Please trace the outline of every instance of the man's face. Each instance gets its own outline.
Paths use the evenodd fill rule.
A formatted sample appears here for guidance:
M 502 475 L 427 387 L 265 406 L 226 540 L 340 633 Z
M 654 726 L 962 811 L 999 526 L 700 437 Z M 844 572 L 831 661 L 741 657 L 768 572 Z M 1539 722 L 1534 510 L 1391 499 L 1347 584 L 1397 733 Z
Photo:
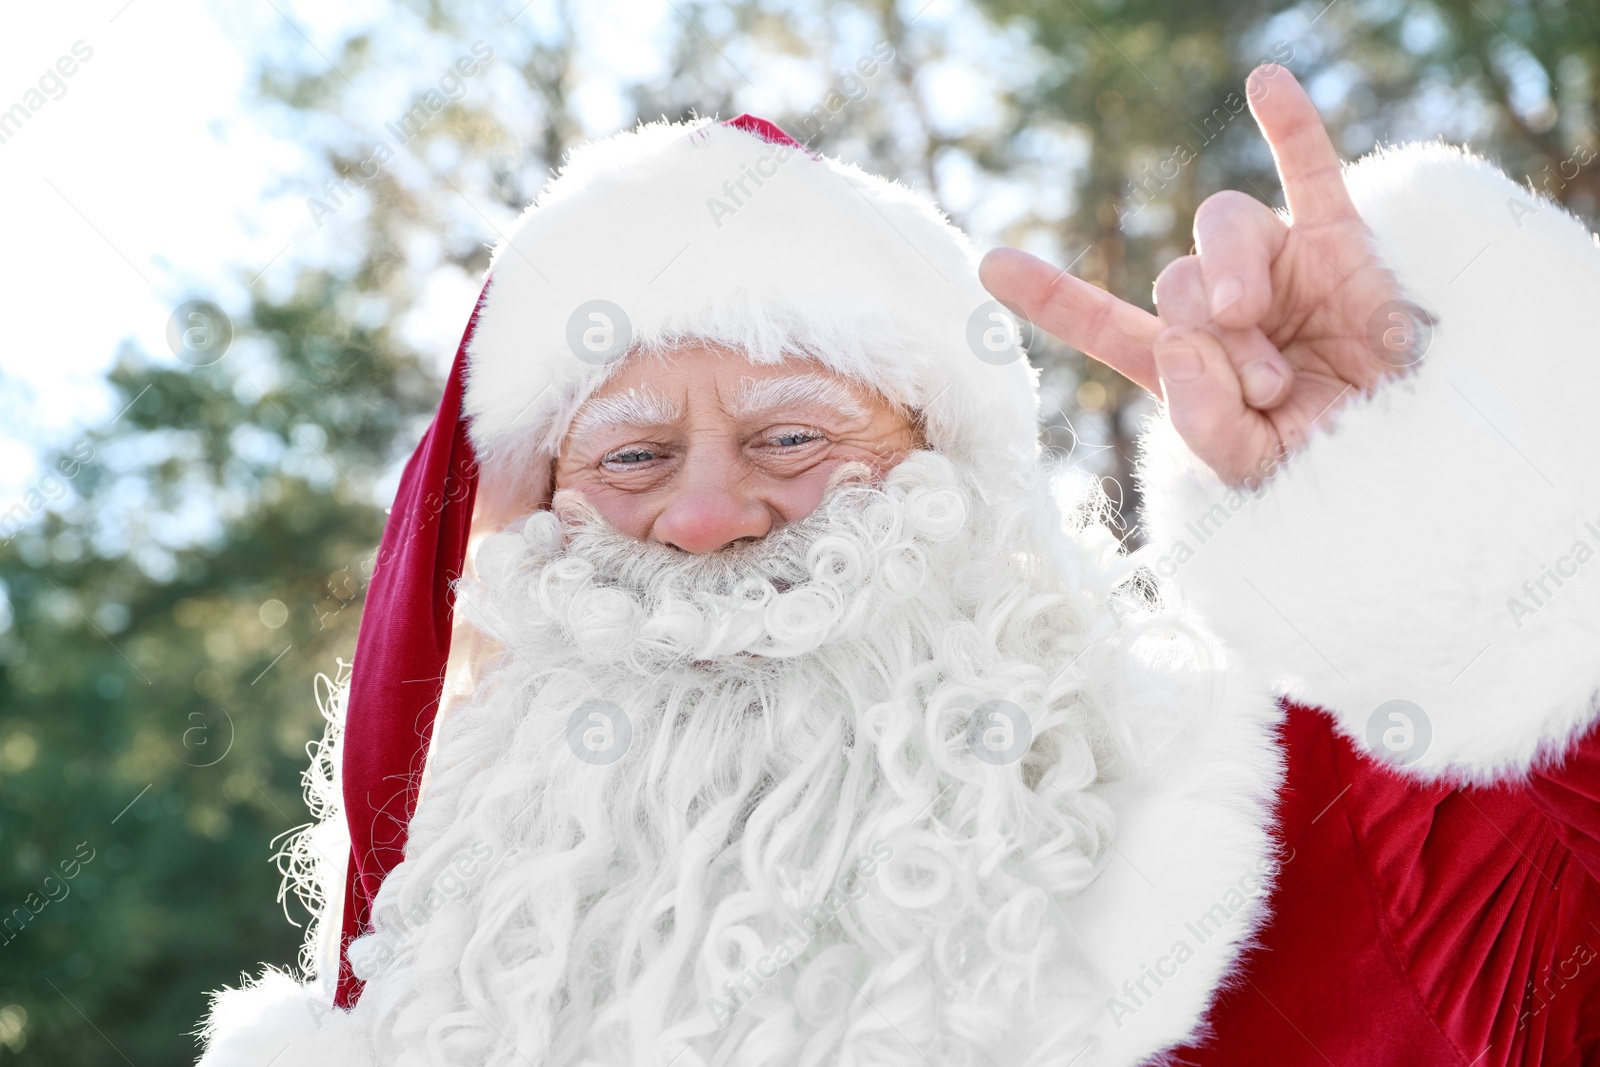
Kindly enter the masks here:
M 408 828 L 407 857 L 387 878 L 374 906 L 373 933 L 351 944 L 350 959 L 367 986 L 350 1023 L 371 1037 L 377 1062 L 439 1063 L 1012 1064 L 1065 1044 L 1108 995 L 1060 911 L 1106 863 L 1111 809 L 1089 791 L 1117 753 L 1085 678 L 1126 676 L 1111 650 L 1088 647 L 1076 600 L 1037 537 L 1047 526 L 1030 482 L 980 484 L 981 472 L 913 443 L 911 427 L 865 395 L 817 393 L 837 381 L 804 362 L 765 368 L 703 350 L 622 374 L 588 411 L 616 417 L 583 420 L 564 453 L 563 482 L 550 504 L 480 540 L 471 576 L 456 587 L 458 616 L 488 641 L 472 696 L 439 720 L 427 789 Z M 680 410 L 629 413 L 644 394 Z
M 881 397 L 808 360 L 790 358 L 776 364 L 754 365 L 737 354 L 713 347 L 680 349 L 667 359 L 632 359 L 578 411 L 555 464 L 554 490 L 575 489 L 621 533 L 695 553 L 715 552 L 741 539 L 759 539 L 778 527 L 808 516 L 822 498 L 831 472 L 848 461 L 866 462 L 877 478 L 920 444 L 911 421 Z

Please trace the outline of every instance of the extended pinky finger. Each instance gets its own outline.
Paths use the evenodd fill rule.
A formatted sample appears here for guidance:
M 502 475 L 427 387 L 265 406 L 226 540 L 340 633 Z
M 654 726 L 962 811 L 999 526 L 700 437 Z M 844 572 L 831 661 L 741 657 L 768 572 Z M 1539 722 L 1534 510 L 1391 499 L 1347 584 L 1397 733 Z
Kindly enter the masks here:
M 1159 333 L 1153 347 L 1156 366 L 1172 423 L 1191 450 L 1227 484 L 1237 486 L 1259 470 L 1263 457 L 1275 454 L 1278 436 L 1270 422 L 1258 411 L 1246 405 L 1239 377 L 1223 347 L 1209 330 L 1199 327 L 1174 327 Z

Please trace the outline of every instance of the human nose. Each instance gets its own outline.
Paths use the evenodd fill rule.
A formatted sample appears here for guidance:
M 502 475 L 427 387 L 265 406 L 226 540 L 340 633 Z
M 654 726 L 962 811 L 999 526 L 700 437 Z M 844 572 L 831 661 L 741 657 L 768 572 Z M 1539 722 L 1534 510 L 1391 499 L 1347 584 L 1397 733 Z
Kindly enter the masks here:
M 678 476 L 670 498 L 654 520 L 651 532 L 652 540 L 695 553 L 715 552 L 741 539 L 764 537 L 774 526 L 774 513 L 767 503 L 749 491 L 749 472 L 733 457 L 692 452 Z

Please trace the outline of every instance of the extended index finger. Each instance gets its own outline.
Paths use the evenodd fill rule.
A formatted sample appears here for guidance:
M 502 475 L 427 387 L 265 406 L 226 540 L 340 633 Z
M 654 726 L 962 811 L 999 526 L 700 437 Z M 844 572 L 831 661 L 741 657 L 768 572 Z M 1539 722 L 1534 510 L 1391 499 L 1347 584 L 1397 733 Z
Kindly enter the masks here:
M 1290 212 L 1296 223 L 1321 223 L 1359 216 L 1345 186 L 1340 160 L 1317 110 L 1293 74 L 1277 64 L 1267 64 L 1254 69 L 1247 80 L 1247 95 L 1253 115 L 1271 148 Z
M 994 297 L 1023 315 L 1028 321 L 1108 366 L 1152 392 L 1159 393 L 1160 385 L 1153 354 L 1153 341 L 1163 328 L 1158 318 L 1065 271 L 1017 249 L 997 248 L 985 255 L 979 266 L 980 280 Z

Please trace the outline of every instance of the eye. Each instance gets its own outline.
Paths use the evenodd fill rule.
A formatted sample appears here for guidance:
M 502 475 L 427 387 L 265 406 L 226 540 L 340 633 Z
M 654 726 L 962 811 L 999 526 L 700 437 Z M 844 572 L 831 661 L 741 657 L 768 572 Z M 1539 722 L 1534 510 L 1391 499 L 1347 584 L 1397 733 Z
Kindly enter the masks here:
M 819 431 L 807 429 L 789 431 L 781 433 L 769 438 L 769 442 L 787 448 L 792 448 L 818 440 L 824 439 L 826 435 Z
M 656 457 L 657 453 L 645 447 L 639 446 L 629 446 L 606 455 L 602 460 L 602 464 L 617 464 L 623 466 L 634 466 L 648 461 Z

